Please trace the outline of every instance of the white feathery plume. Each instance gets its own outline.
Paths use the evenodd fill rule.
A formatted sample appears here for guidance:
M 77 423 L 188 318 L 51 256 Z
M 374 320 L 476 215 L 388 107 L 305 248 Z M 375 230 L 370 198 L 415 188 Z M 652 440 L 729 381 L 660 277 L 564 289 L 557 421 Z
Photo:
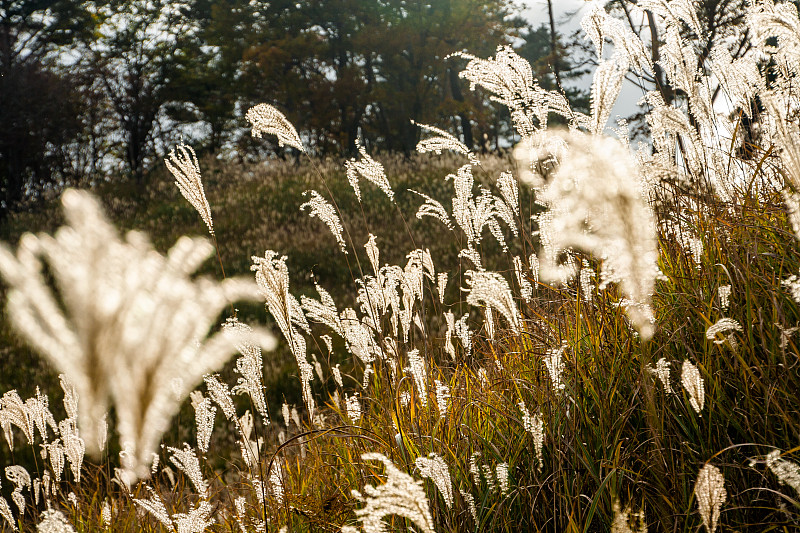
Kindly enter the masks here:
M 770 471 L 775 474 L 781 484 L 789 485 L 800 497 L 800 465 L 782 458 L 780 450 L 774 450 L 766 456 L 766 464 Z
M 518 310 L 508 283 L 502 276 L 495 272 L 478 271 L 468 270 L 465 274 L 467 283 L 469 287 L 469 293 L 467 297 L 467 303 L 474 306 L 485 306 L 495 309 L 503 315 L 515 333 L 521 333 L 521 322 Z
M 419 349 L 414 349 L 408 352 L 409 365 L 409 369 L 414 379 L 420 401 L 423 406 L 427 406 L 427 375 L 424 361 L 419 355 Z
M 379 249 L 376 243 L 376 237 L 371 232 L 369 235 L 368 242 L 364 245 L 369 259 L 374 272 L 378 274 L 380 269 L 379 266 Z
M 301 296 L 302 308 L 305 312 L 307 317 L 312 321 L 324 324 L 332 329 L 338 334 L 343 337 L 345 336 L 344 326 L 339 316 L 339 313 L 333 299 L 327 291 L 319 285 L 315 283 L 315 287 L 321 299 L 318 301 L 306 296 Z M 295 298 L 289 294 L 289 298 Z
M 294 127 L 286 118 L 283 114 L 271 105 L 262 103 L 255 106 L 249 109 L 246 114 L 246 119 L 252 124 L 252 136 L 256 138 L 261 138 L 264 133 L 277 136 L 278 140 L 280 146 L 288 145 L 298 149 L 302 152 L 305 152 L 300 138 Z
M 541 472 L 543 465 L 544 424 L 541 412 L 531 416 L 524 402 L 519 402 L 518 405 L 522 413 L 522 419 L 525 430 L 529 432 L 534 437 L 534 444 L 538 465 L 538 470 Z
M 493 94 L 489 98 L 508 107 L 515 127 L 522 137 L 530 136 L 539 128 L 546 128 L 549 113 L 553 112 L 570 120 L 574 118 L 568 102 L 564 95 L 556 91 L 546 91 L 537 84 L 530 65 L 527 61 L 514 52 L 510 46 L 499 46 L 494 58 L 481 59 L 466 53 L 452 54 L 469 60 L 467 66 L 458 76 L 469 80 L 471 91 L 478 85 Z
M 519 207 L 519 193 L 517 180 L 509 171 L 503 171 L 497 181 L 497 185 L 500 191 L 502 197 L 506 204 L 515 215 L 519 216 L 520 212 Z
M 263 365 L 261 348 L 257 345 L 244 341 L 236 342 L 237 349 L 240 355 L 236 362 L 235 372 L 240 375 L 236 386 L 230 391 L 234 394 L 247 394 L 260 414 L 265 425 L 270 423 L 268 411 L 264 394 L 264 388 L 262 382 L 262 369 Z M 252 332 L 252 328 L 246 324 L 240 322 L 235 318 L 229 318 L 223 325 L 223 331 L 231 335 L 235 342 L 240 338 L 242 334 L 246 335 Z
M 627 65 L 621 65 L 614 59 L 601 61 L 595 71 L 591 91 L 591 133 L 598 135 L 602 134 L 621 89 L 627 69 Z
M 647 525 L 644 510 L 634 513 L 628 505 L 623 511 L 620 507 L 619 502 L 615 500 L 613 504 L 614 520 L 612 523 L 611 533 L 647 533 Z M 631 529 L 631 521 L 636 525 Z
M 440 304 L 444 304 L 444 298 L 448 280 L 448 275 L 446 272 L 442 272 L 437 275 L 437 291 Z
M 434 453 L 430 453 L 427 457 L 420 457 L 416 459 L 415 464 L 423 478 L 430 479 L 434 484 L 443 498 L 448 509 L 452 508 L 453 502 L 453 491 L 451 478 L 447 464 L 442 457 Z
M 40 514 L 40 521 L 37 526 L 37 533 L 75 533 L 75 530 L 61 511 L 53 509 L 49 508 Z
M 197 446 L 203 453 L 207 453 L 209 448 L 210 440 L 213 430 L 216 408 L 212 406 L 210 399 L 203 396 L 200 391 L 193 391 L 190 395 L 192 405 L 195 411 L 195 416 L 197 436 Z
M 361 418 L 362 414 L 361 405 L 358 396 L 357 392 L 350 396 L 345 393 L 345 401 L 347 414 L 353 423 L 357 425 Z
M 13 531 L 19 531 L 15 521 L 12 510 L 7 501 L 4 497 L 0 496 L 0 514 L 6 521 L 9 525 Z
M 670 383 L 670 363 L 662 356 L 656 363 L 655 367 L 648 366 L 648 371 L 660 380 L 666 393 L 674 393 Z
M 156 252 L 143 233 L 129 232 L 123 241 L 105 218 L 97 202 L 88 193 L 70 190 L 61 195 L 67 224 L 54 235 L 23 236 L 16 257 L 4 247 L 0 247 L 0 272 L 10 285 L 9 314 L 18 331 L 68 377 L 80 397 L 79 424 L 89 452 L 97 453 L 103 418 L 111 401 L 115 404 L 121 443 L 127 451 L 125 465 L 130 480 L 149 475 L 149 460 L 172 416 L 176 413 L 184 396 L 209 372 L 221 366 L 235 350 L 230 340 L 218 332 L 202 342 L 221 310 L 235 300 L 252 299 L 257 293 L 254 283 L 241 279 L 229 279 L 220 283 L 204 278 L 194 279 L 190 277 L 214 249 L 205 239 L 180 238 L 165 257 Z M 273 337 L 258 330 L 252 334 L 253 340 L 269 350 L 275 345 Z M 58 292 L 58 297 L 44 280 L 41 261 L 46 261 Z
M 518 256 L 514 256 L 513 259 L 515 274 L 520 287 L 520 294 L 525 301 L 529 302 L 532 296 L 533 288 L 524 271 L 521 258 Z
M 449 402 L 451 396 L 450 391 L 450 387 L 445 383 L 438 380 L 434 380 L 436 391 L 437 407 L 439 412 L 440 418 L 444 418 L 448 412 Z
M 192 147 L 181 143 L 177 148 L 170 151 L 168 159 L 165 159 L 165 164 L 176 180 L 175 182 L 181 193 L 199 213 L 209 229 L 210 234 L 214 235 L 213 223 L 210 208 L 204 192 L 199 166 L 196 155 Z
M 285 256 L 278 257 L 277 252 L 266 250 L 264 257 L 252 256 L 251 271 L 255 271 L 255 279 L 261 294 L 265 300 L 267 309 L 273 317 L 290 346 L 299 366 L 307 364 L 306 353 L 306 343 L 298 328 L 309 333 L 310 329 L 299 302 L 289 291 L 289 279 Z
M 471 356 L 472 342 L 472 333 L 467 322 L 469 315 L 465 313 L 459 320 L 455 321 L 454 327 L 454 331 L 461 341 L 464 350 L 467 357 Z
M 509 467 L 508 463 L 498 463 L 495 468 L 495 474 L 500 490 L 503 495 L 507 494 L 510 488 L 509 471 Z
M 539 197 L 550 209 L 539 216 L 539 230 L 544 249 L 541 255 L 541 276 L 556 280 L 570 274 L 564 265 L 557 265 L 557 256 L 572 248 L 588 251 L 602 259 L 601 279 L 617 282 L 625 295 L 632 303 L 626 310 L 631 321 L 642 337 L 648 340 L 652 335 L 654 318 L 650 303 L 658 271 L 656 230 L 653 213 L 644 195 L 643 187 L 635 162 L 627 149 L 615 139 L 572 133 L 558 133 L 567 143 L 567 148 L 550 183 Z
M 416 218 L 420 220 L 425 216 L 429 216 L 435 218 L 443 223 L 447 228 L 452 230 L 453 226 L 448 213 L 442 204 L 427 195 L 409 188 L 409 191 L 425 199 L 425 203 L 420 206 L 416 214 Z
M 681 376 L 682 385 L 689 395 L 690 399 L 690 403 L 699 416 L 702 416 L 702 411 L 704 404 L 704 381 L 700 374 L 699 369 L 692 363 L 687 360 L 683 362 Z
M 435 136 L 422 140 L 417 144 L 416 149 L 419 153 L 423 153 L 433 152 L 439 155 L 445 150 L 450 150 L 467 156 L 472 165 L 479 165 L 479 161 L 468 147 L 451 134 L 439 128 L 433 126 L 417 123 L 412 120 L 411 123 L 417 125 L 421 130 L 436 134 Z
M 199 460 L 194 451 L 188 444 L 184 444 L 183 449 L 169 447 L 168 450 L 173 454 L 169 457 L 173 464 L 187 476 L 201 498 L 207 500 L 209 496 L 208 485 L 202 474 Z
M 420 480 L 416 481 L 409 475 L 401 471 L 387 458 L 383 455 L 378 453 L 366 453 L 361 456 L 362 460 L 369 461 L 380 461 L 384 464 L 388 482 L 377 487 L 366 485 L 363 490 L 364 494 L 356 490 L 352 491 L 353 496 L 366 504 L 364 507 L 355 511 L 364 531 L 371 533 L 382 533 L 388 531 L 387 525 L 383 521 L 384 517 L 392 515 L 400 516 L 409 520 L 419 528 L 422 533 L 434 533 L 433 520 L 430 513 L 429 504 Z
M 310 199 L 301 205 L 299 210 L 303 211 L 309 207 L 309 216 L 318 218 L 327 225 L 330 231 L 335 238 L 342 252 L 347 255 L 346 244 L 342 235 L 343 231 L 343 227 L 334 207 L 315 190 L 310 190 L 303 193 L 304 197 L 310 193 Z
M 30 490 L 31 484 L 31 479 L 29 474 L 23 466 L 16 465 L 5 467 L 5 474 L 7 479 L 15 485 L 15 487 L 12 493 L 12 498 L 20 513 L 20 515 L 24 515 L 25 505 L 25 499 L 22 492 L 26 488 Z
M 361 159 L 357 160 L 353 158 L 345 162 L 346 174 L 348 180 L 354 191 L 359 202 L 361 202 L 361 194 L 358 182 L 358 176 L 360 175 L 377 186 L 389 197 L 390 201 L 394 202 L 394 194 L 385 173 L 383 165 L 371 158 L 357 138 L 356 143 Z
M 84 459 L 85 449 L 85 442 L 80 436 L 74 420 L 66 419 L 59 422 L 59 430 L 65 454 L 76 482 L 80 482 L 81 467 Z
M 236 415 L 236 410 L 228 385 L 219 380 L 218 375 L 206 375 L 204 379 L 208 392 L 215 403 L 221 408 L 223 413 L 228 420 L 233 420 Z
M 723 344 L 728 338 L 727 336 L 721 340 L 716 339 L 717 334 L 723 334 L 727 332 L 738 331 L 743 331 L 742 326 L 735 320 L 731 318 L 721 318 L 714 324 L 707 329 L 706 334 L 706 338 L 713 341 L 716 344 Z
M 0 422 L 2 426 L 5 438 L 10 450 L 14 451 L 14 439 L 12 431 L 12 425 L 16 426 L 23 432 L 28 444 L 32 444 L 34 439 L 34 424 L 32 419 L 29 415 L 27 407 L 15 389 L 6 392 L 0 400 Z
M 699 471 L 694 490 L 694 494 L 697 500 L 699 510 L 705 526 L 708 533 L 714 533 L 717 527 L 721 508 L 725 502 L 727 497 L 727 492 L 724 486 L 724 476 L 718 468 L 710 464 L 707 464 Z
M 544 359 L 544 360 L 554 391 L 561 391 L 565 389 L 565 384 L 562 378 L 563 371 L 565 366 L 562 355 L 567 346 L 565 342 L 558 348 L 550 349 Z
M 720 308 L 723 310 L 727 310 L 729 306 L 732 289 L 730 284 L 727 285 L 719 286 L 717 290 L 718 295 L 720 302 Z

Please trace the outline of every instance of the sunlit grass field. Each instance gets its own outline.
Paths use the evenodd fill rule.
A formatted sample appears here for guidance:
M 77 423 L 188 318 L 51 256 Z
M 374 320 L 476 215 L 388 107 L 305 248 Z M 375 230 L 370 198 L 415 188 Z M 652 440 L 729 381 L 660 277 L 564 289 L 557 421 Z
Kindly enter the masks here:
M 758 4 L 749 13 L 751 23 L 786 40 L 784 49 L 755 43 L 785 69 L 767 75 L 758 58 L 713 55 L 705 77 L 687 62 L 675 32 L 664 51 L 669 77 L 686 95 L 668 104 L 660 93 L 648 95 L 650 141 L 632 148 L 623 122 L 615 141 L 604 130 L 623 75 L 650 61 L 630 35 L 621 36 L 610 15 L 596 5 L 589 15 L 622 52 L 600 60 L 590 116 L 571 111 L 564 95 L 527 84 L 531 67 L 508 47 L 487 60 L 470 56 L 463 77 L 509 107 L 521 141 L 512 154 L 474 154 L 447 132 L 427 128 L 415 156 L 362 153 L 349 161 L 317 160 L 279 110 L 262 103 L 246 113 L 255 136 L 274 135 L 303 155 L 294 160 L 242 165 L 208 156 L 195 161 L 184 146 L 140 188 L 111 181 L 86 194 L 73 191 L 13 217 L 1 229 L 0 265 L 9 306 L 3 317 L 0 420 L 5 438 L 0 457 L 6 468 L 0 510 L 5 529 L 52 531 L 367 531 L 555 531 L 559 532 L 792 531 L 800 529 L 800 352 L 797 341 L 800 316 L 800 151 L 794 90 L 800 35 L 780 29 L 798 21 L 796 9 Z M 733 102 L 749 102 L 763 129 L 744 137 L 740 113 L 712 113 L 711 83 Z M 665 24 L 693 23 L 682 15 L 656 9 Z M 569 128 L 547 128 L 547 117 L 558 114 Z M 110 413 L 108 435 L 91 412 Z M 742 77 L 734 84 L 722 76 L 733 64 Z

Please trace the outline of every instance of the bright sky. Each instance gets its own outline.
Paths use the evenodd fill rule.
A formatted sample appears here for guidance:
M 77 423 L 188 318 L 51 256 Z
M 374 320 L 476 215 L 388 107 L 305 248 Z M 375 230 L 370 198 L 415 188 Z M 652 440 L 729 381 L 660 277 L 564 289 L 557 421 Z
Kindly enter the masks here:
M 583 16 L 580 12 L 569 20 L 566 19 L 566 15 L 580 9 L 587 4 L 587 0 L 553 0 L 557 27 L 562 34 L 569 35 L 580 28 L 580 21 Z M 638 110 L 636 103 L 643 96 L 642 91 L 630 83 L 625 82 L 622 88 L 608 123 L 611 128 L 616 127 L 616 118 L 629 116 Z M 523 14 L 536 25 L 541 22 L 549 25 L 546 0 L 522 0 L 526 8 Z M 591 77 L 587 77 L 581 84 L 588 89 L 591 85 Z

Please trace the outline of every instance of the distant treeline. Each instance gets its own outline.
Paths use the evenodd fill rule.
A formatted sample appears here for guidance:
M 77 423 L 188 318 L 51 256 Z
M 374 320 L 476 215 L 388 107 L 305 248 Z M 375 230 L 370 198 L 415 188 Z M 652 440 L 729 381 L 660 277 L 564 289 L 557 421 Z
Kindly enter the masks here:
M 243 112 L 254 103 L 267 102 L 284 111 L 316 155 L 353 155 L 358 138 L 371 150 L 408 152 L 414 149 L 420 133 L 408 118 L 447 129 L 477 151 L 502 145 L 512 136 L 509 116 L 482 94 L 474 92 L 457 76 L 467 60 L 449 55 L 462 50 L 484 57 L 492 55 L 499 44 L 510 44 L 534 65 L 541 85 L 550 88 L 581 71 L 574 54 L 569 54 L 552 16 L 538 27 L 521 18 L 514 0 L 429 0 L 425 2 L 398 0 L 117 0 L 77 2 L 73 0 L 0 0 L 0 216 L 49 189 L 119 176 L 141 182 L 174 142 L 185 140 L 202 152 L 226 152 L 244 158 L 269 151 L 283 157 L 293 155 L 266 140 L 255 145 L 247 135 Z M 579 106 L 585 95 L 567 90 Z

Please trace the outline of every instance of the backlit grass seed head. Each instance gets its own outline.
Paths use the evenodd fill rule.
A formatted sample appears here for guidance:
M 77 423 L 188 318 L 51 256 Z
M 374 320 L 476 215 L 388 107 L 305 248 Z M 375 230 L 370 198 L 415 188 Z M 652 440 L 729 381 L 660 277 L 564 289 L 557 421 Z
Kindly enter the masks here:
M 766 464 L 770 471 L 777 477 L 779 482 L 789 486 L 800 496 L 800 465 L 782 458 L 780 450 L 775 450 L 766 455 Z
M 548 115 L 552 112 L 560 115 L 570 120 L 574 118 L 566 97 L 557 91 L 546 91 L 536 83 L 530 64 L 516 53 L 510 46 L 499 46 L 493 58 L 483 59 L 464 53 L 452 54 L 468 59 L 469 63 L 459 76 L 469 81 L 471 90 L 479 86 L 491 93 L 490 99 L 508 107 L 515 128 L 522 137 L 530 136 L 539 128 L 547 128 Z
M 715 533 L 719 519 L 721 507 L 725 503 L 727 496 L 727 492 L 724 486 L 724 476 L 718 468 L 710 464 L 706 464 L 700 471 L 698 475 L 694 490 L 694 494 L 697 500 L 699 510 L 705 526 L 708 533 Z
M 627 507 L 622 511 L 618 501 L 614 501 L 613 506 L 614 518 L 611 529 L 611 533 L 647 533 L 647 526 L 644 511 L 636 512 L 632 512 L 631 508 Z
M 724 311 L 728 309 L 730 302 L 731 291 L 732 291 L 731 285 L 725 285 L 723 286 L 719 286 L 717 290 L 720 303 L 720 308 Z
M 62 512 L 54 509 L 49 508 L 40 514 L 40 521 L 37 527 L 37 533 L 75 533 L 75 529 L 71 525 Z
M 549 350 L 543 359 L 546 367 L 554 390 L 558 392 L 565 390 L 565 384 L 562 377 L 565 366 L 562 355 L 567 345 L 563 344 L 558 348 Z
M 648 367 L 648 371 L 660 380 L 666 393 L 674 393 L 670 383 L 670 363 L 663 357 L 656 362 L 656 367 Z
M 445 383 L 438 380 L 434 380 L 436 391 L 436 399 L 440 418 L 444 418 L 446 416 L 448 409 L 451 395 L 450 394 L 450 387 Z
M 472 165 L 479 165 L 479 161 L 468 147 L 451 134 L 439 128 L 433 126 L 417 123 L 412 120 L 411 123 L 417 125 L 421 130 L 435 134 L 434 136 L 419 141 L 416 147 L 417 151 L 422 154 L 430 152 L 441 155 L 443 150 L 450 150 L 466 156 Z
M 143 234 L 130 231 L 123 241 L 105 218 L 97 202 L 88 193 L 69 190 L 61 196 L 67 223 L 54 235 L 23 236 L 16 257 L 4 247 L 0 248 L 0 272 L 11 287 L 8 294 L 8 312 L 16 329 L 70 379 L 80 399 L 79 422 L 88 452 L 100 452 L 97 443 L 104 427 L 101 423 L 111 401 L 115 406 L 121 442 L 127 450 L 125 467 L 132 478 L 148 475 L 150 457 L 185 395 L 200 381 L 203 375 L 221 366 L 236 349 L 228 338 L 218 333 L 203 341 L 222 310 L 235 300 L 255 298 L 257 286 L 243 279 L 229 279 L 220 283 L 204 278 L 194 279 L 190 277 L 214 249 L 205 239 L 180 238 L 165 257 L 156 252 Z M 254 341 L 269 349 L 275 344 L 273 338 L 265 333 L 253 332 Z M 46 282 L 42 272 L 44 260 L 54 281 L 52 285 Z
M 453 507 L 453 488 L 451 478 L 448 467 L 443 458 L 434 453 L 430 453 L 427 457 L 420 457 L 416 459 L 415 464 L 418 469 L 422 477 L 430 479 L 434 483 L 445 502 L 448 509 Z
M 342 235 L 344 230 L 339 218 L 334 207 L 315 190 L 311 190 L 303 193 L 304 197 L 310 194 L 310 199 L 299 207 L 302 212 L 307 208 L 309 209 L 309 216 L 319 218 L 322 222 L 326 224 L 336 240 L 342 252 L 347 255 L 346 244 Z
M 681 376 L 682 385 L 689 396 L 691 405 L 700 417 L 702 411 L 704 404 L 704 382 L 697 367 L 687 360 L 683 362 Z
M 261 417 L 263 423 L 269 424 L 269 415 L 264 395 L 264 388 L 262 382 L 262 373 L 263 369 L 261 348 L 257 345 L 241 340 L 240 337 L 245 337 L 253 331 L 251 327 L 233 318 L 229 318 L 223 325 L 223 331 L 231 336 L 240 355 L 236 362 L 235 372 L 240 375 L 237 382 L 231 392 L 235 394 L 247 394 Z
M 465 274 L 469 292 L 467 296 L 467 303 L 474 306 L 485 306 L 496 310 L 503 315 L 515 333 L 521 333 L 521 321 L 519 313 L 508 283 L 499 273 L 492 272 L 468 270 Z
M 713 341 L 716 344 L 723 344 L 727 340 L 727 336 L 721 339 L 717 339 L 717 335 L 735 331 L 743 331 L 742 327 L 736 320 L 729 318 L 720 319 L 706 330 L 706 338 Z
M 359 151 L 360 156 L 360 160 L 352 159 L 345 162 L 346 172 L 347 179 L 352 187 L 359 202 L 361 202 L 361 194 L 358 181 L 359 175 L 363 177 L 377 186 L 389 197 L 390 201 L 394 202 L 394 194 L 385 173 L 383 165 L 373 159 L 369 155 L 356 138 L 356 145 Z
M 246 119 L 251 123 L 252 129 L 252 136 L 255 138 L 261 138 L 263 134 L 276 135 L 280 146 L 289 145 L 303 152 L 305 152 L 300 138 L 295 128 L 280 111 L 270 105 L 261 103 L 249 109 L 246 114 Z
M 212 235 L 214 234 L 213 223 L 209 205 L 206 198 L 201 178 L 201 174 L 196 155 L 192 147 L 181 143 L 176 149 L 171 150 L 169 156 L 165 161 L 167 167 L 174 177 L 181 193 L 199 213 Z
M 362 416 L 361 405 L 358 397 L 358 393 L 354 393 L 354 395 L 352 396 L 345 395 L 346 402 L 346 408 L 348 416 L 354 424 L 358 424 Z
M 506 495 L 510 489 L 509 470 L 509 465 L 506 463 L 498 463 L 495 468 L 495 472 L 501 494 Z
M 212 406 L 210 399 L 203 396 L 201 392 L 197 391 L 193 391 L 190 395 L 192 399 L 192 405 L 195 411 L 196 430 L 197 438 L 197 447 L 204 453 L 208 452 L 211 436 L 213 431 L 216 408 Z
M 538 465 L 538 470 L 541 472 L 543 465 L 544 424 L 541 412 L 531 416 L 523 401 L 518 403 L 522 415 L 523 428 L 533 436 L 535 449 Z
M 384 464 L 387 477 L 386 483 L 376 487 L 367 484 L 363 490 L 364 494 L 356 490 L 352 491 L 353 496 L 365 503 L 364 507 L 355 511 L 365 533 L 382 533 L 388 531 L 387 525 L 382 521 L 386 516 L 396 515 L 407 519 L 417 526 L 421 533 L 434 533 L 433 519 L 430 513 L 429 503 L 421 482 L 415 480 L 409 475 L 401 471 L 387 458 L 383 455 L 378 453 L 366 453 L 361 456 L 362 460 L 369 461 L 380 461 Z
M 424 361 L 419 355 L 419 349 L 414 349 L 408 352 L 409 368 L 415 383 L 420 401 L 423 406 L 427 406 L 427 375 Z
M 7 501 L 4 497 L 0 496 L 0 514 L 5 520 L 13 531 L 18 531 L 15 518 L 14 517 L 13 512 Z
M 626 307 L 629 318 L 642 337 L 648 340 L 653 334 L 653 315 L 650 302 L 658 273 L 656 229 L 653 213 L 645 197 L 639 173 L 631 154 L 623 145 L 614 139 L 577 133 L 558 133 L 566 141 L 567 147 L 549 184 L 542 191 L 538 199 L 550 208 L 539 219 L 539 228 L 543 249 L 540 255 L 541 267 L 540 274 L 543 278 L 556 279 L 565 275 L 565 266 L 557 264 L 559 255 L 571 249 L 587 251 L 602 259 L 600 275 L 603 281 L 600 290 L 609 282 L 617 283 L 627 299 L 635 303 Z

